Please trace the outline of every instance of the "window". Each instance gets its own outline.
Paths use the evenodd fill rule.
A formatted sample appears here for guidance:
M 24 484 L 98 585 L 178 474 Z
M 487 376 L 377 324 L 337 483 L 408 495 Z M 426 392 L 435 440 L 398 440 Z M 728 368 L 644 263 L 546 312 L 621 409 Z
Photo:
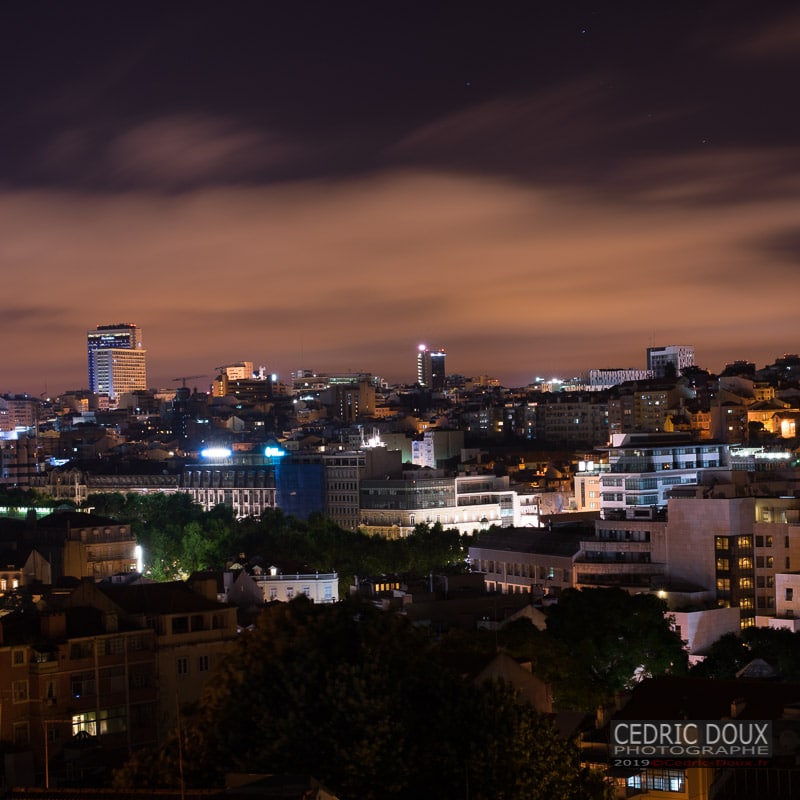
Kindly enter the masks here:
M 189 671 L 189 667 L 188 658 L 184 657 L 179 657 L 176 661 L 177 673 L 179 676 L 183 676 L 188 675 Z
M 189 618 L 185 616 L 183 617 L 176 617 L 171 620 L 171 629 L 173 634 L 184 634 L 189 632 Z
M 84 673 L 77 673 L 71 677 L 71 696 L 77 699 L 86 696 L 91 696 L 95 695 L 96 691 L 95 681 L 93 672 L 88 672 Z
M 205 672 L 209 671 L 209 655 L 200 655 L 198 658 L 198 670 L 201 672 Z
M 681 770 L 663 769 L 665 770 L 645 770 L 635 775 L 630 776 L 627 780 L 627 788 L 646 791 L 650 790 L 681 793 L 685 792 L 685 773 Z
M 715 550 L 729 550 L 729 545 L 727 537 L 715 537 Z
M 124 653 L 124 639 L 121 637 L 114 637 L 105 641 L 105 655 L 120 654 Z
M 793 599 L 793 588 L 788 586 L 785 590 L 785 600 L 788 601 L 792 601 Z
M 16 746 L 25 746 L 29 744 L 30 740 L 29 722 L 19 722 L 14 723 L 13 732 L 13 741 Z
M 28 680 L 19 680 L 12 683 L 12 694 L 14 703 L 24 702 L 28 700 Z
M 135 690 L 147 688 L 150 686 L 150 677 L 148 673 L 144 672 L 133 672 L 131 675 L 131 688 Z
M 91 658 L 94 653 L 94 642 L 88 639 L 87 641 L 73 642 L 70 648 L 70 659 L 77 660 Z
M 12 662 L 13 666 L 23 666 L 26 662 L 26 652 L 24 648 L 17 648 L 12 651 Z
M 84 732 L 94 736 L 111 733 L 124 732 L 127 728 L 125 711 L 123 706 L 97 710 L 72 715 L 72 730 L 73 736 L 79 733 Z

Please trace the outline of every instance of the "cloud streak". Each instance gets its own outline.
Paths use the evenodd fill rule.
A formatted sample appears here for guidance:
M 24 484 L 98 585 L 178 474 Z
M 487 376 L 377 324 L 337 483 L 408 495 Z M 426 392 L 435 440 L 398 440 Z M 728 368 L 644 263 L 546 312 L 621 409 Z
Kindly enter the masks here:
M 19 344 L 5 350 L 2 373 L 15 378 L 7 390 L 38 390 L 47 375 L 49 389 L 85 386 L 85 331 L 97 324 L 129 320 L 142 326 L 152 385 L 168 385 L 174 375 L 211 373 L 215 365 L 245 357 L 284 375 L 296 368 L 373 370 L 392 380 L 412 380 L 413 350 L 419 340 L 448 348 L 448 368 L 465 374 L 494 373 L 510 386 L 524 383 L 543 370 L 577 371 L 593 366 L 641 366 L 650 340 L 695 344 L 700 364 L 720 370 L 726 359 L 747 358 L 763 363 L 796 346 L 796 303 L 780 286 L 792 278 L 785 243 L 795 241 L 800 204 L 790 195 L 730 203 L 696 202 L 687 173 L 665 162 L 651 167 L 646 203 L 636 193 L 610 201 L 595 190 L 536 188 L 495 177 L 399 170 L 351 180 L 195 190 L 172 195 L 142 191 L 107 194 L 8 192 L 0 196 L 0 258 L 9 275 L 35 277 L 35 305 L 27 304 L 0 321 L 0 335 Z M 735 160 L 746 174 L 748 157 L 759 165 L 769 154 L 739 154 Z M 749 276 L 746 302 L 737 276 Z

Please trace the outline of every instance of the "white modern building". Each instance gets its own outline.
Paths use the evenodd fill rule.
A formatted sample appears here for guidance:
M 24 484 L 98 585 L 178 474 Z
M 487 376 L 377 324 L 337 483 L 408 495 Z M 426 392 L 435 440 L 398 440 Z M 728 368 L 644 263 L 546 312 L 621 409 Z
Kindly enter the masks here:
M 412 532 L 417 524 L 440 524 L 448 529 L 454 528 L 465 534 L 493 526 L 506 527 L 514 526 L 517 515 L 517 493 L 509 487 L 508 478 L 485 475 L 451 477 L 438 470 L 416 470 L 404 472 L 402 478 L 370 480 L 362 481 L 360 494 L 361 504 L 361 527 L 371 534 L 392 538 L 403 538 Z
M 695 350 L 693 346 L 683 345 L 670 345 L 658 347 L 647 347 L 647 369 L 652 371 L 654 378 L 664 378 L 671 370 L 675 376 L 679 377 L 683 369 L 694 365 Z
M 726 444 L 694 441 L 690 436 L 682 434 L 629 433 L 625 434 L 612 434 L 610 445 L 601 449 L 607 452 L 609 471 L 600 476 L 600 508 L 602 517 L 647 518 L 667 507 L 667 493 L 678 485 L 697 484 L 700 472 L 710 470 L 725 471 L 729 466 L 729 450 Z

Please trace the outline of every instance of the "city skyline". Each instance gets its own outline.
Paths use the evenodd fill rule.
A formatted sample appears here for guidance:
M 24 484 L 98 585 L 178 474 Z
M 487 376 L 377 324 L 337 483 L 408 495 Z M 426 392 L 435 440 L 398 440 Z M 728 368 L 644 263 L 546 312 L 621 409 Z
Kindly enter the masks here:
M 800 175 L 800 114 L 791 99 L 793 68 L 800 59 L 800 15 L 790 3 L 709 2 L 698 8 L 621 1 L 609 10 L 582 3 L 491 9 L 463 4 L 281 8 L 244 3 L 233 11 L 208 2 L 163 7 L 144 2 L 112 21 L 99 2 L 74 7 L 19 5 L 6 10 L 1 37 L 5 81 L 0 94 L 6 114 L 0 133 L 0 260 L 7 287 L 1 319 L 0 391 L 38 394 L 85 388 L 85 331 L 98 323 L 133 318 L 144 332 L 150 386 L 172 387 L 177 376 L 212 374 L 215 366 L 247 358 L 286 379 L 292 370 L 371 371 L 399 383 L 414 382 L 412 352 L 421 341 L 446 346 L 448 372 L 498 377 L 505 386 L 527 385 L 538 375 L 572 375 L 590 368 L 644 367 L 646 347 L 691 343 L 699 366 L 716 373 L 734 358 L 764 365 L 800 349 L 791 281 L 796 273 Z

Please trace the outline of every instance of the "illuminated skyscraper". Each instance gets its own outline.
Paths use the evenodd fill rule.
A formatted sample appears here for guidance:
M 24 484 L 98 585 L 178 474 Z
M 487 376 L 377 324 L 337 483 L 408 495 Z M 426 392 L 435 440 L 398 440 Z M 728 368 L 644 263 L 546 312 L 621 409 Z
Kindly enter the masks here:
M 429 350 L 426 345 L 419 345 L 417 356 L 417 381 L 420 386 L 435 391 L 443 391 L 445 387 L 445 363 L 446 353 L 444 349 Z
M 87 349 L 89 388 L 93 393 L 108 394 L 110 398 L 115 398 L 125 392 L 145 390 L 147 386 L 146 379 L 146 352 L 142 347 L 141 331 L 134 323 L 119 323 L 121 324 L 98 326 L 95 330 L 87 331 Z

